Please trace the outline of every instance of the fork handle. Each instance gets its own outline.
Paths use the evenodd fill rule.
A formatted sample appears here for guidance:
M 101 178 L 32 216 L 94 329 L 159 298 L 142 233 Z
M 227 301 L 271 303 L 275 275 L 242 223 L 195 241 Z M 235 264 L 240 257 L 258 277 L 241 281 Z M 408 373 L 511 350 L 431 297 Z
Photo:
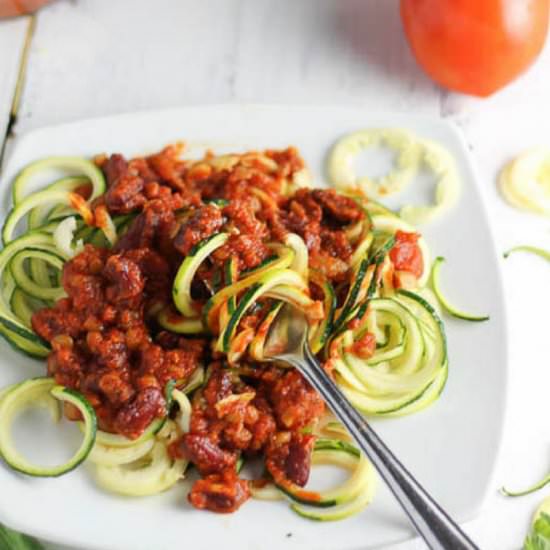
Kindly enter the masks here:
M 335 383 L 325 372 L 306 344 L 303 361 L 295 356 L 284 358 L 298 369 L 321 395 L 334 413 L 344 425 L 373 464 L 390 489 L 429 548 L 433 550 L 480 550 L 461 529 L 435 501 L 392 453 L 366 421 L 362 415 L 358 413 Z

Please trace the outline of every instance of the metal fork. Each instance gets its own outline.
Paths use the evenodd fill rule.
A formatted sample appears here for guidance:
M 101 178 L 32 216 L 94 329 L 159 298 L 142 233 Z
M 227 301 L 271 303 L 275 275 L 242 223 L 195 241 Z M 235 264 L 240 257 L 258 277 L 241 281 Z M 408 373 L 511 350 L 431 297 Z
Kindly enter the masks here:
M 338 418 L 344 425 L 382 477 L 418 532 L 431 550 L 480 550 L 433 498 L 426 491 L 388 448 L 360 413 L 356 411 L 339 388 L 325 372 L 313 354 L 308 344 L 308 324 L 302 313 L 289 305 L 285 305 L 273 323 L 268 336 L 264 352 L 266 359 L 284 362 L 297 369 L 319 393 Z M 280 339 L 281 329 L 285 337 Z

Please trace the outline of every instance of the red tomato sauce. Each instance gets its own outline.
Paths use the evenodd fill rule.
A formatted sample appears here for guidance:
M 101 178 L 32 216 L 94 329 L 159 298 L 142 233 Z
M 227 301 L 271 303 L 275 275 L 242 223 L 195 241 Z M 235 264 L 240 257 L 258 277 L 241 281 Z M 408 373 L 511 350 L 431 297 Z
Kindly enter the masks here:
M 407 271 L 419 278 L 422 274 L 424 270 L 423 256 L 418 244 L 419 235 L 415 233 L 409 233 L 401 231 L 396 231 L 396 241 L 394 246 L 390 252 L 390 258 L 396 270 Z
M 236 261 L 237 274 L 260 265 L 271 253 L 267 243 L 281 242 L 290 231 L 301 236 L 309 249 L 310 263 L 336 285 L 346 277 L 353 248 L 345 229 L 365 217 L 356 202 L 331 190 L 300 189 L 289 195 L 284 189 L 304 165 L 295 148 L 234 156 L 225 165 L 208 155 L 200 162 L 180 160 L 180 147 L 170 145 L 157 154 L 128 160 L 118 153 L 97 160 L 106 177 L 108 191 L 91 205 L 97 216 L 129 215 L 127 229 L 112 249 L 89 246 L 64 265 L 62 283 L 68 297 L 33 314 L 32 325 L 37 334 L 52 345 L 47 363 L 48 373 L 60 384 L 80 391 L 96 410 L 100 429 L 137 439 L 155 418 L 166 416 L 165 387 L 171 379 L 184 386 L 198 367 L 206 367 L 209 376 L 205 386 L 193 394 L 190 431 L 169 447 L 173 456 L 189 459 L 203 476 L 193 487 L 188 499 L 195 507 L 224 513 L 236 510 L 250 495 L 248 484 L 235 471 L 238 456 L 263 456 L 269 474 L 283 484 L 306 485 L 315 437 L 303 433 L 303 429 L 315 423 L 324 412 L 324 402 L 298 372 L 244 361 L 239 377 L 223 366 L 221 353 L 213 351 L 208 339 L 177 335 L 162 329 L 155 320 L 159 309 L 172 305 L 171 289 L 177 269 L 198 243 L 223 230 L 230 237 L 200 268 L 192 284 L 193 299 L 203 306 L 211 294 L 217 276 L 231 257 Z M 392 252 L 392 260 L 403 269 L 422 270 L 414 235 L 402 234 Z M 239 328 L 256 333 L 268 308 L 261 301 L 242 318 Z M 324 315 L 319 301 L 313 304 L 316 317 Z M 67 407 L 68 418 L 79 419 L 78 411 Z

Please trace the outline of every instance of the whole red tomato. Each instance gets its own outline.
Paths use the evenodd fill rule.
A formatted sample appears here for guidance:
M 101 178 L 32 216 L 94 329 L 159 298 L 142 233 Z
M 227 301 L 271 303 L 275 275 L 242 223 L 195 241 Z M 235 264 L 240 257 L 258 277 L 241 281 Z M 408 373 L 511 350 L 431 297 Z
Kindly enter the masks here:
M 52 0 L 0 0 L 0 18 L 8 17 L 12 17 L 34 12 L 45 4 Z
M 540 52 L 544 44 L 548 28 L 550 0 L 401 0 L 401 14 L 406 34 L 414 54 L 420 64 L 433 79 L 445 87 L 462 92 L 479 96 L 488 96 L 514 79 L 531 65 Z

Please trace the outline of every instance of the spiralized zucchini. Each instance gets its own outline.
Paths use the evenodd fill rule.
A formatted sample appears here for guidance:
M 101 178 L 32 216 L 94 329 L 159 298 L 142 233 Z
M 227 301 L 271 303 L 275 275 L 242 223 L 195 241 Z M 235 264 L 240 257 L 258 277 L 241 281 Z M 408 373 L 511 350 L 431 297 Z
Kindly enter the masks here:
M 400 216 L 411 224 L 426 224 L 441 216 L 450 210 L 458 200 L 460 189 L 460 182 L 454 161 L 450 153 L 441 146 L 433 142 L 421 141 L 421 159 L 420 166 L 425 168 L 434 175 L 436 180 L 434 193 L 433 204 L 427 205 L 404 205 L 400 211 Z
M 344 331 L 333 345 L 337 353 L 331 360 L 337 374 L 337 379 L 349 400 L 360 410 L 366 414 L 395 416 L 408 413 L 413 403 L 427 405 L 437 398 L 446 379 L 446 341 L 441 322 L 434 309 L 421 297 L 408 291 L 399 291 L 394 298 L 372 299 L 370 310 L 359 322 L 355 329 Z M 363 360 L 354 353 L 354 339 L 367 331 L 375 334 L 382 345 L 371 358 Z M 427 392 L 433 397 L 429 400 L 422 399 Z M 428 391 L 433 387 L 437 387 L 437 392 Z M 386 332 L 389 336 L 385 344 Z
M 319 465 L 328 465 L 337 466 L 350 472 L 349 478 L 338 486 L 328 490 L 317 492 L 307 488 L 303 489 L 290 483 L 280 484 L 276 481 L 272 483 L 264 483 L 257 485 L 253 482 L 250 487 L 253 497 L 262 500 L 277 500 L 285 497 L 290 503 L 290 508 L 297 514 L 307 518 L 319 521 L 333 521 L 346 518 L 363 510 L 371 501 L 375 493 L 377 480 L 373 465 L 360 453 L 356 447 L 340 439 L 319 438 L 316 442 L 312 455 L 312 467 Z
M 328 172 L 331 183 L 344 190 L 359 189 L 369 198 L 380 199 L 400 192 L 411 183 L 420 169 L 426 169 L 436 178 L 433 203 L 429 205 L 406 205 L 401 208 L 400 216 L 409 223 L 418 224 L 428 223 L 450 210 L 457 201 L 460 191 L 460 184 L 457 170 L 453 159 L 449 152 L 437 143 L 418 138 L 408 131 L 396 129 L 367 129 L 350 134 L 340 139 L 332 149 L 328 158 Z M 397 154 L 393 169 L 383 177 L 373 178 L 366 176 L 358 176 L 355 169 L 356 158 L 361 151 L 374 146 L 380 146 L 388 148 Z
M 490 318 L 488 315 L 477 315 L 465 312 L 452 305 L 443 293 L 440 287 L 440 269 L 445 260 L 443 257 L 438 257 L 434 262 L 432 269 L 432 282 L 433 290 L 439 302 L 448 313 L 454 317 L 464 320 L 477 322 L 486 321 Z
M 121 435 L 97 430 L 96 439 L 98 443 L 108 447 L 121 448 L 127 448 L 144 442 L 153 438 L 162 428 L 166 420 L 157 418 L 146 428 L 139 438 L 135 439 L 130 439 Z M 82 430 L 83 428 L 82 423 L 78 423 Z
M 98 465 L 95 474 L 95 479 L 100 486 L 109 491 L 122 495 L 136 497 L 153 495 L 168 490 L 183 478 L 188 462 L 183 460 L 172 460 L 168 454 L 166 446 L 163 442 L 156 441 L 150 452 L 141 457 L 137 461 L 116 466 L 108 466 Z
M 88 457 L 89 461 L 99 466 L 112 467 L 131 463 L 140 459 L 151 452 L 155 444 L 155 439 L 148 439 L 139 443 L 126 447 L 118 447 L 105 445 L 96 441 Z
M 523 153 L 506 165 L 501 172 L 499 179 L 499 185 L 501 193 L 507 202 L 518 209 L 529 211 L 544 215 L 550 215 L 550 149 L 546 147 L 538 147 Z
M 358 131 L 343 137 L 335 144 L 330 153 L 328 163 L 328 171 L 331 182 L 338 187 L 358 187 L 368 196 L 379 198 L 401 191 L 414 177 L 417 169 L 418 159 L 418 154 L 415 137 L 409 132 L 397 129 L 371 129 Z M 358 155 L 362 150 L 383 145 L 397 153 L 396 166 L 389 174 L 380 178 L 360 177 L 356 174 L 354 164 Z
M 514 254 L 518 252 L 522 252 L 532 254 L 538 256 L 543 259 L 550 261 L 550 251 L 542 248 L 528 245 L 519 245 L 510 249 L 503 254 L 504 258 L 508 258 L 512 254 Z
M 168 453 L 168 445 L 189 430 L 191 407 L 189 400 L 184 392 L 173 388 L 170 392 L 174 401 L 179 406 L 175 421 L 168 419 L 154 422 L 139 439 L 131 440 L 118 435 L 100 432 L 88 458 L 95 467 L 95 479 L 100 486 L 111 492 L 130 497 L 148 496 L 160 493 L 169 489 L 184 477 L 188 462 L 184 460 L 173 460 Z M 196 376 L 194 381 L 190 379 L 190 384 L 200 383 Z
M 421 236 L 417 240 L 424 268 L 420 276 L 394 269 L 391 253 L 398 241 L 396 232 L 417 233 L 411 221 L 425 223 L 449 208 L 458 196 L 458 177 L 447 152 L 406 132 L 395 130 L 380 130 L 356 133 L 335 146 L 330 171 L 340 187 L 353 183 L 357 188 L 349 193 L 365 215 L 342 228 L 351 249 L 343 268 L 349 268 L 342 280 L 333 277 L 311 259 L 306 237 L 291 232 L 279 241 L 265 243 L 267 254 L 261 263 L 252 269 L 243 268 L 234 257 L 215 262 L 236 228 L 229 226 L 201 241 L 181 262 L 172 285 L 172 301 L 147 311 L 154 325 L 174 334 L 208 336 L 215 354 L 222 354 L 228 368 L 237 373 L 241 360 L 266 361 L 265 341 L 279 310 L 286 302 L 301 310 L 309 321 L 309 343 L 314 353 L 334 371 L 336 381 L 355 406 L 367 415 L 400 415 L 414 413 L 431 404 L 444 389 L 448 372 L 446 338 L 438 313 L 425 297 L 431 264 L 428 246 Z M 61 282 L 64 264 L 86 245 L 112 247 L 127 230 L 135 214 L 111 217 L 101 201 L 91 202 L 106 190 L 102 172 L 89 160 L 62 157 L 34 163 L 22 171 L 15 182 L 14 205 L 3 228 L 4 249 L 0 253 L 0 333 L 15 347 L 35 357 L 45 357 L 50 349 L 32 330 L 32 313 L 65 295 Z M 118 495 L 140 497 L 168 490 L 184 477 L 188 462 L 171 457 L 168 446 L 190 430 L 192 410 L 188 395 L 202 386 L 208 374 L 201 365 L 188 380 L 171 380 L 165 390 L 167 414 L 154 420 L 136 440 L 97 429 L 93 410 L 82 395 L 56 386 L 50 378 L 35 382 L 31 392 L 28 381 L 11 387 L 0 395 L 0 418 L 11 418 L 40 394 L 42 401 L 59 414 L 59 401 L 68 401 L 81 411 L 84 440 L 75 457 L 55 470 L 30 465 L 15 451 L 3 419 L 0 423 L 0 453 L 11 466 L 31 475 L 61 475 L 87 460 L 99 485 Z M 323 521 L 342 519 L 362 510 L 372 499 L 376 485 L 374 468 L 349 441 L 349 434 L 334 420 L 317 433 L 312 465 L 329 464 L 346 469 L 351 475 L 336 488 L 318 493 L 278 481 L 261 486 L 250 485 L 256 498 L 287 498 L 293 511 L 306 518 Z M 436 175 L 435 205 L 403 207 L 401 217 L 356 189 L 367 189 L 374 198 L 402 190 L 423 166 Z M 398 150 L 397 171 L 381 179 L 356 178 L 353 171 L 354 158 L 363 147 L 383 145 Z M 50 168 L 77 173 L 35 191 L 31 180 Z M 250 186 L 255 201 L 272 209 L 280 208 L 276 200 L 262 188 Z M 208 157 L 196 164 L 197 171 L 203 163 L 231 169 L 237 156 Z M 306 171 L 284 182 L 283 196 L 290 197 L 298 186 L 306 184 Z M 278 165 L 271 158 L 251 152 L 249 161 L 275 171 Z M 195 292 L 196 275 L 204 271 L 215 274 L 204 283 L 208 299 Z M 254 400 L 255 394 L 251 390 L 225 399 Z M 254 329 L 243 322 L 251 313 L 259 317 Z M 208 201 L 221 210 L 229 203 L 223 198 Z M 27 230 L 16 237 L 24 221 Z
M 7 270 L 14 271 L 17 286 L 33 297 L 48 300 L 54 300 L 64 295 L 62 288 L 51 283 L 50 269 L 55 268 L 59 273 L 65 260 L 74 254 L 75 250 L 68 246 L 68 237 L 61 235 L 67 231 L 58 228 L 66 217 L 77 214 L 83 219 L 76 221 L 78 231 L 81 227 L 94 222 L 90 205 L 92 200 L 105 192 L 106 186 L 104 177 L 100 169 L 91 160 L 75 157 L 54 157 L 34 162 L 23 169 L 15 179 L 12 190 L 13 206 L 6 218 L 2 231 L 4 248 L 0 253 L 0 278 L 5 279 Z M 27 307 L 14 308 L 4 296 L 0 296 L 0 334 L 16 349 L 34 357 L 42 358 L 48 354 L 48 349 L 29 327 Z M 43 188 L 36 190 L 35 180 L 40 180 L 44 172 L 48 173 L 53 170 L 78 174 L 57 180 Z M 93 242 L 103 230 L 91 228 L 83 243 Z M 26 218 L 27 231 L 15 238 L 17 227 Z M 87 185 L 91 194 L 87 200 L 78 192 Z M 41 306 L 39 302 L 25 304 L 33 310 Z M 25 305 L 19 297 L 15 301 L 20 306 Z
M 246 354 L 259 362 L 265 359 L 264 347 L 267 333 L 283 301 L 290 302 L 303 311 L 310 320 L 310 345 L 316 354 L 324 349 L 337 373 L 336 378 L 351 401 L 366 414 L 381 415 L 407 414 L 427 406 L 439 396 L 447 379 L 447 361 L 445 335 L 437 312 L 419 293 L 429 281 L 431 260 L 428 248 L 422 236 L 418 242 L 425 268 L 419 279 L 412 276 L 407 288 L 416 292 L 409 295 L 396 287 L 393 268 L 389 256 L 397 231 L 415 233 L 415 228 L 385 208 L 355 193 L 354 197 L 366 212 L 365 220 L 349 230 L 357 251 L 363 254 L 353 261 L 353 274 L 343 302 L 338 307 L 335 290 L 327 279 L 307 266 L 307 249 L 298 235 L 287 235 L 286 245 L 271 244 L 274 255 L 258 267 L 235 278 L 231 261 L 225 265 L 225 286 L 218 286 L 202 310 L 202 325 L 216 335 L 215 349 L 226 354 L 229 365 L 234 365 Z M 197 306 L 190 298 L 190 283 L 200 264 L 208 260 L 208 256 L 225 243 L 227 237 L 222 233 L 197 244 L 190 255 L 183 262 L 174 283 L 173 292 L 181 317 L 162 311 L 158 318 L 161 325 L 177 332 L 192 332 L 188 329 L 197 319 Z M 269 304 L 256 331 L 239 328 L 239 323 L 249 308 L 259 303 Z M 364 359 L 354 344 L 363 338 L 366 332 L 376 333 L 378 349 L 370 359 Z M 323 294 L 322 303 L 314 304 L 310 297 L 306 278 Z M 382 344 L 388 333 L 390 340 Z
M 4 395 L 0 402 L 0 454 L 6 463 L 16 470 L 31 476 L 44 477 L 56 477 L 67 473 L 74 469 L 86 459 L 94 445 L 96 432 L 96 417 L 93 409 L 81 394 L 72 390 L 57 385 L 52 378 L 37 378 L 28 380 L 13 386 Z M 69 460 L 63 464 L 49 467 L 34 464 L 19 452 L 15 445 L 12 435 L 13 424 L 18 415 L 25 409 L 32 406 L 44 406 L 49 410 L 54 421 L 58 421 L 61 417 L 58 402 L 67 402 L 78 409 L 84 419 L 84 435 L 81 445 Z

